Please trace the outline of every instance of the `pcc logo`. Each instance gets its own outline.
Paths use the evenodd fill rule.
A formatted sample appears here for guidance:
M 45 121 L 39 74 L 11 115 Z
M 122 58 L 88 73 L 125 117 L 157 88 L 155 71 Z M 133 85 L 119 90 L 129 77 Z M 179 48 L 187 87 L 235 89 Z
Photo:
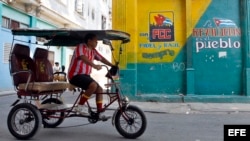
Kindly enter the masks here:
M 150 21 L 149 19 L 150 23 L 149 27 L 150 39 L 149 37 L 150 42 L 165 42 L 174 41 L 174 16 L 173 12 L 151 12 L 150 14 L 149 12 Z

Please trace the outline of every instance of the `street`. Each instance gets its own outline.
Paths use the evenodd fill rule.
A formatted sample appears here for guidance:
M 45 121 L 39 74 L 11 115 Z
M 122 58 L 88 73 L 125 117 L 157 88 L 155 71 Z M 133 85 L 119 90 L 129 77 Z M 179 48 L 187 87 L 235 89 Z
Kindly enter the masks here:
M 147 128 L 144 134 L 140 137 L 134 140 L 153 141 L 223 141 L 223 126 L 226 124 L 249 124 L 250 122 L 249 118 L 250 114 L 249 112 L 227 113 L 204 113 L 196 114 L 174 113 L 163 113 L 145 112 L 147 119 L 148 123 Z M 99 122 L 95 124 L 90 124 L 86 118 L 67 118 L 59 127 L 53 129 L 47 128 L 41 128 L 35 135 L 31 140 L 45 141 L 49 140 L 58 141 L 67 141 L 71 140 L 78 141 L 93 141 L 91 140 L 100 141 L 108 141 L 112 140 L 115 141 L 128 140 L 121 136 L 111 124 L 111 120 L 104 122 Z M 1 115 L 0 122 L 2 124 L 0 128 L 0 136 L 1 140 L 6 141 L 12 141 L 17 140 L 9 133 L 7 126 L 7 117 L 11 107 L 10 106 L 11 103 L 16 100 L 16 95 L 11 95 L 9 96 L 4 96 L 0 97 L 0 104 L 1 106 L 0 111 Z M 114 110 L 109 110 L 106 114 L 112 114 Z

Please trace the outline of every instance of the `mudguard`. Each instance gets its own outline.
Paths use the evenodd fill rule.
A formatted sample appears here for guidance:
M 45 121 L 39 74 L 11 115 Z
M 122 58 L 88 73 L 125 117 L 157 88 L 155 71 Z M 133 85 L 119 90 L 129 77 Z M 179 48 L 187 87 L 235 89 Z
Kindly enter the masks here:
M 117 108 L 114 113 L 112 117 L 112 124 L 114 127 L 115 118 L 119 110 L 122 110 L 125 111 L 129 105 L 130 104 L 125 105 L 127 106 L 121 107 L 123 109 L 120 109 L 120 107 Z
M 118 107 L 113 114 L 112 119 L 112 123 L 113 127 L 115 123 L 115 118 L 117 114 L 117 112 L 121 109 Z
M 21 99 L 17 99 L 14 103 L 11 104 L 11 106 L 15 106 L 20 100 Z

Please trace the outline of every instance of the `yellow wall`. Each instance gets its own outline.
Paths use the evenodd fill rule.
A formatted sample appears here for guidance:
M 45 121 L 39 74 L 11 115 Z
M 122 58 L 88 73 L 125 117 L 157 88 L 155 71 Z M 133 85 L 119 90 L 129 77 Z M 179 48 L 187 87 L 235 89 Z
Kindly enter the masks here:
M 191 34 L 194 27 L 212 0 L 205 0 L 207 1 L 199 0 L 157 0 L 152 2 L 152 0 L 113 0 L 113 29 L 122 30 L 131 33 L 131 43 L 130 43 L 124 47 L 124 51 L 122 58 L 123 62 L 120 63 L 124 66 L 128 63 L 150 63 L 169 62 L 173 62 L 173 61 L 185 44 L 187 39 Z M 175 37 L 170 41 L 153 41 L 153 42 L 149 40 L 150 29 L 149 28 L 150 24 L 156 24 L 156 21 L 154 17 L 158 15 L 160 14 L 168 18 L 173 22 L 174 28 L 173 32 Z

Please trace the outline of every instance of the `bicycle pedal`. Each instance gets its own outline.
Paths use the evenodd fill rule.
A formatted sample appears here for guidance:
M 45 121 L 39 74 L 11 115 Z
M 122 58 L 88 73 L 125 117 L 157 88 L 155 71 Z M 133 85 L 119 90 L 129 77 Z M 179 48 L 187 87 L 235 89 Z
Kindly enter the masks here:
M 112 117 L 110 116 L 106 116 L 102 117 L 99 117 L 99 120 L 103 121 L 103 122 L 108 120 Z

